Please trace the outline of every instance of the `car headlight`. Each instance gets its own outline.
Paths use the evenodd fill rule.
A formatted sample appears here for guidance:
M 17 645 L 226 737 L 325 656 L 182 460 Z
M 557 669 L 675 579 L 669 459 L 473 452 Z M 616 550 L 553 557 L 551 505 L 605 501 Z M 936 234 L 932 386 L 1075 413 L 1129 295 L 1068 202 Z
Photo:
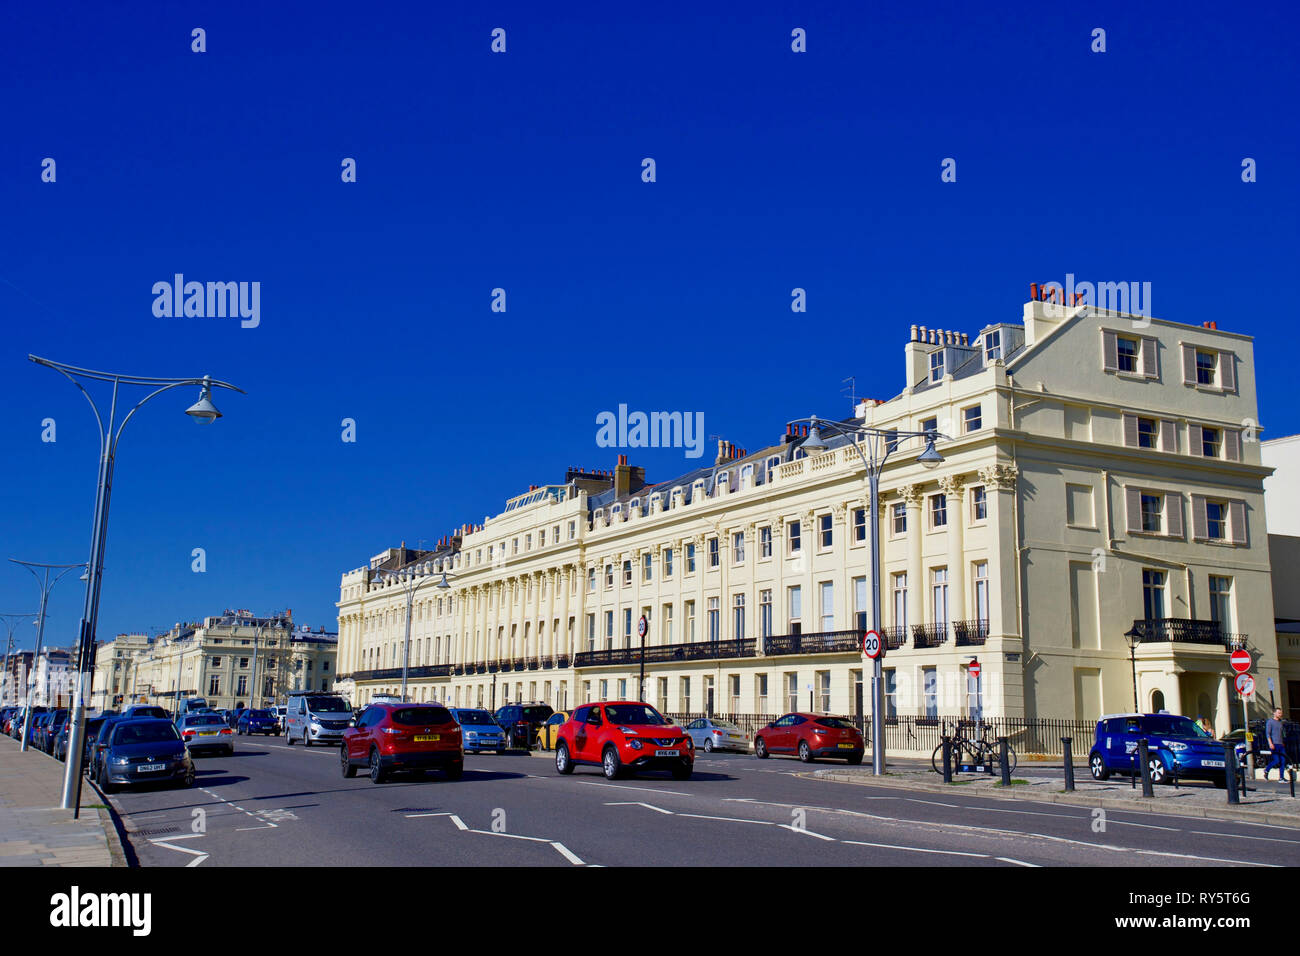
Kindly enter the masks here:
M 1184 743 L 1176 741 L 1168 742 L 1163 740 L 1162 743 L 1168 749 L 1173 752 L 1182 752 L 1188 750 L 1188 745 Z
M 114 757 L 110 762 L 116 766 L 124 766 L 128 765 L 129 761 L 128 757 Z
M 684 739 L 685 746 L 689 749 L 693 749 L 694 745 L 693 740 L 689 737 Z
M 627 741 L 629 747 L 634 750 L 640 750 L 644 747 L 641 741 L 636 739 L 631 740 Z

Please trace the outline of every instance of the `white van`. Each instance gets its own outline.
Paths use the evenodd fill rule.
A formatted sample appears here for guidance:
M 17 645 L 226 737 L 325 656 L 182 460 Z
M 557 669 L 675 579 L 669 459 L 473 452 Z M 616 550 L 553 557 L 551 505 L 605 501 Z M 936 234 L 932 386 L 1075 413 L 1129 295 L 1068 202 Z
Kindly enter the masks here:
M 291 692 L 288 696 L 285 723 L 285 740 L 290 746 L 300 739 L 307 747 L 317 743 L 337 744 L 342 740 L 343 734 L 353 716 L 350 706 L 346 700 L 336 694 L 325 692 L 304 692 Z

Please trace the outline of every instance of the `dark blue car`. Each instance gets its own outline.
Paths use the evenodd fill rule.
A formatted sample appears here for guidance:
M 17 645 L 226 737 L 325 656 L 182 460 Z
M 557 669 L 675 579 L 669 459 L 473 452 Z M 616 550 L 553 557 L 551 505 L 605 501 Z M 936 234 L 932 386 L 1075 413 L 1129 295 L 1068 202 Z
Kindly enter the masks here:
M 279 719 L 268 710 L 258 709 L 244 710 L 239 716 L 236 729 L 238 734 L 243 735 L 260 734 L 275 735 L 279 733 Z
M 103 793 L 112 793 L 122 786 L 141 784 L 167 784 L 186 787 L 194 785 L 195 771 L 185 743 L 169 720 L 141 718 L 115 721 L 108 726 L 108 737 L 104 751 L 100 757 L 96 781 Z
M 1168 783 L 1175 773 L 1181 779 L 1206 779 L 1221 787 L 1227 786 L 1224 745 L 1206 733 L 1191 718 L 1168 714 L 1127 714 L 1105 716 L 1097 724 L 1094 744 L 1089 755 L 1089 767 L 1094 780 L 1105 780 L 1113 773 L 1131 775 L 1141 773 L 1138 763 L 1139 741 L 1145 738 L 1148 743 L 1150 775 L 1153 783 Z

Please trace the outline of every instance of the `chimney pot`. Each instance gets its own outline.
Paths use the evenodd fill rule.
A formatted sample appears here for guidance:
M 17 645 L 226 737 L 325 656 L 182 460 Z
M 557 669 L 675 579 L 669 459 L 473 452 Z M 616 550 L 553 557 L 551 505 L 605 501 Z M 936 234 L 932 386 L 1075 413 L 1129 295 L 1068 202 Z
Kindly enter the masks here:
M 1038 283 L 1030 283 L 1030 300 L 1038 300 L 1039 291 L 1038 293 L 1039 288 Z
M 918 327 L 916 324 L 911 324 L 911 342 L 917 342 Z

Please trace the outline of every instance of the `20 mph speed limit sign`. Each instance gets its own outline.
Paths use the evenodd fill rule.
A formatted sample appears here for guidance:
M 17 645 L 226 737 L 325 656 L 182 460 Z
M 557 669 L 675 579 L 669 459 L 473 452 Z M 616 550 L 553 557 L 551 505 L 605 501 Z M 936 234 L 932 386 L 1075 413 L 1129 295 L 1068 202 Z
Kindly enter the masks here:
M 874 660 L 883 656 L 884 652 L 884 644 L 879 634 L 874 630 L 869 630 L 864 635 L 862 642 L 862 649 L 864 654 L 869 658 Z

